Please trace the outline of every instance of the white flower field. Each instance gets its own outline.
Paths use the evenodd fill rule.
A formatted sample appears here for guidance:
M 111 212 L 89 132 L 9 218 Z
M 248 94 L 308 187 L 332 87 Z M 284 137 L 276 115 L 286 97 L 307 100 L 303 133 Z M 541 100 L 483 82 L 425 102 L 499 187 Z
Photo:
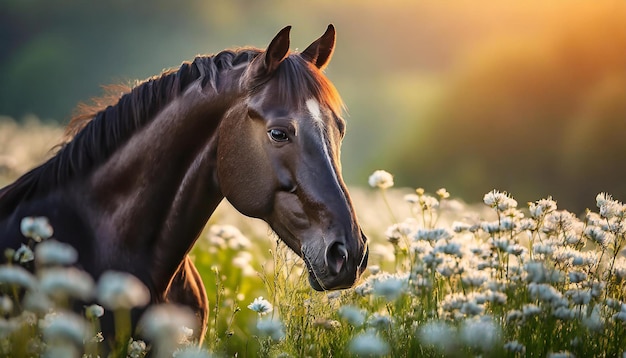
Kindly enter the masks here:
M 75 252 L 55 240 L 54 231 L 43 218 L 24 218 L 22 231 L 34 245 L 4 254 L 12 263 L 0 267 L 0 356 L 102 357 L 103 347 L 112 347 L 112 356 L 143 357 L 149 352 L 158 357 L 251 357 L 569 357 L 626 356 L 626 258 L 620 254 L 626 241 L 626 206 L 603 192 L 596 197 L 597 207 L 580 215 L 563 210 L 549 197 L 521 206 L 512 194 L 494 190 L 479 198 L 462 198 L 478 204 L 468 205 L 443 189 L 393 189 L 393 175 L 379 170 L 369 180 L 370 188 L 351 190 L 361 224 L 370 241 L 369 266 L 361 281 L 351 290 L 318 293 L 308 286 L 304 264 L 279 241 L 264 223 L 246 218 L 225 204 L 214 214 L 191 254 L 204 280 L 211 304 L 208 332 L 200 348 L 191 338 L 195 328 L 187 310 L 167 305 L 152 307 L 142 318 L 138 328 L 155 343 L 124 339 L 108 343 L 100 332 L 99 318 L 108 310 L 113 310 L 119 337 L 128 337 L 130 308 L 146 304 L 149 294 L 141 282 L 125 274 L 110 271 L 97 282 L 70 265 L 76 260 Z M 68 310 L 72 298 L 97 302 L 80 313 Z M 5 184 L 17 174 L 6 169 L 0 182 Z M 21 265 L 33 261 L 36 273 L 23 269 Z M 0 152 L 7 164 L 10 153 Z

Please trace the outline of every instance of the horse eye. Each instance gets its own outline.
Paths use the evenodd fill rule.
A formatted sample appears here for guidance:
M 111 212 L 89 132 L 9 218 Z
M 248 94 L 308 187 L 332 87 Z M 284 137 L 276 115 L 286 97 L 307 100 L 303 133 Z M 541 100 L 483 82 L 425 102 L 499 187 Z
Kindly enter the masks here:
M 282 130 L 278 129 L 270 129 L 268 132 L 269 137 L 273 140 L 277 142 L 285 142 L 289 140 L 289 138 L 286 132 Z

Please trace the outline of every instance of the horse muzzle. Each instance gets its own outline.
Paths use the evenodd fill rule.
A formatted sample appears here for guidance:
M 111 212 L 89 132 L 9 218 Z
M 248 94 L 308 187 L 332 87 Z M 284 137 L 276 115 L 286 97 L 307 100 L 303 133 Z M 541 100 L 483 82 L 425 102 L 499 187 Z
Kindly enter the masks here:
M 304 261 L 307 267 L 310 285 L 317 291 L 334 290 L 350 288 L 356 283 L 360 276 L 367 266 L 368 254 L 367 238 L 361 234 L 362 244 L 355 249 L 349 251 L 349 248 L 343 240 L 337 240 L 328 245 L 323 249 L 317 251 L 317 254 L 313 254 L 306 249 L 302 251 Z

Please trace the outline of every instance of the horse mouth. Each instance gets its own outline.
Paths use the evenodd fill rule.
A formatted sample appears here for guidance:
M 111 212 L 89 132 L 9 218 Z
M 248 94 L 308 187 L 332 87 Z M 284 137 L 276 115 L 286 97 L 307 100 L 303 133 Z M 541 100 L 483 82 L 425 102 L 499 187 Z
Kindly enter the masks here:
M 303 246 L 299 251 L 299 255 L 304 262 L 307 269 L 309 285 L 316 291 L 322 291 L 346 289 L 352 287 L 359 278 L 367 265 L 369 249 L 366 238 L 365 243 L 361 256 L 357 262 L 353 262 L 354 266 L 353 268 L 348 261 L 348 252 L 344 245 L 335 243 L 328 248 L 325 252 L 322 259 L 320 258 L 321 254 L 316 254 L 314 250 L 310 251 L 311 247 Z
M 314 290 L 319 291 L 324 291 L 328 290 L 324 286 L 322 282 L 310 261 L 304 253 L 303 253 L 302 257 L 307 269 L 308 273 L 308 277 L 309 283 Z

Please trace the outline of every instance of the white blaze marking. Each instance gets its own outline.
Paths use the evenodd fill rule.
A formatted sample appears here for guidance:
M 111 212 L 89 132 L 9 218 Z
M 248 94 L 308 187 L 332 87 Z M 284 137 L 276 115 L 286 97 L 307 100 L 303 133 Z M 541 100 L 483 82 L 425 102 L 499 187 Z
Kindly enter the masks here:
M 324 123 L 321 114 L 320 106 L 319 104 L 315 99 L 311 98 L 306 101 L 306 106 L 314 120 L 317 125 L 322 129 L 324 128 Z M 323 135 L 322 134 L 322 139 L 324 139 Z
M 321 113 L 320 106 L 317 100 L 311 98 L 306 101 L 307 108 L 313 119 L 320 131 L 320 139 L 322 144 L 323 150 L 332 173 L 336 183 L 339 187 L 339 182 L 335 168 L 332 163 L 332 160 L 330 156 L 325 135 L 325 127 L 323 119 Z

